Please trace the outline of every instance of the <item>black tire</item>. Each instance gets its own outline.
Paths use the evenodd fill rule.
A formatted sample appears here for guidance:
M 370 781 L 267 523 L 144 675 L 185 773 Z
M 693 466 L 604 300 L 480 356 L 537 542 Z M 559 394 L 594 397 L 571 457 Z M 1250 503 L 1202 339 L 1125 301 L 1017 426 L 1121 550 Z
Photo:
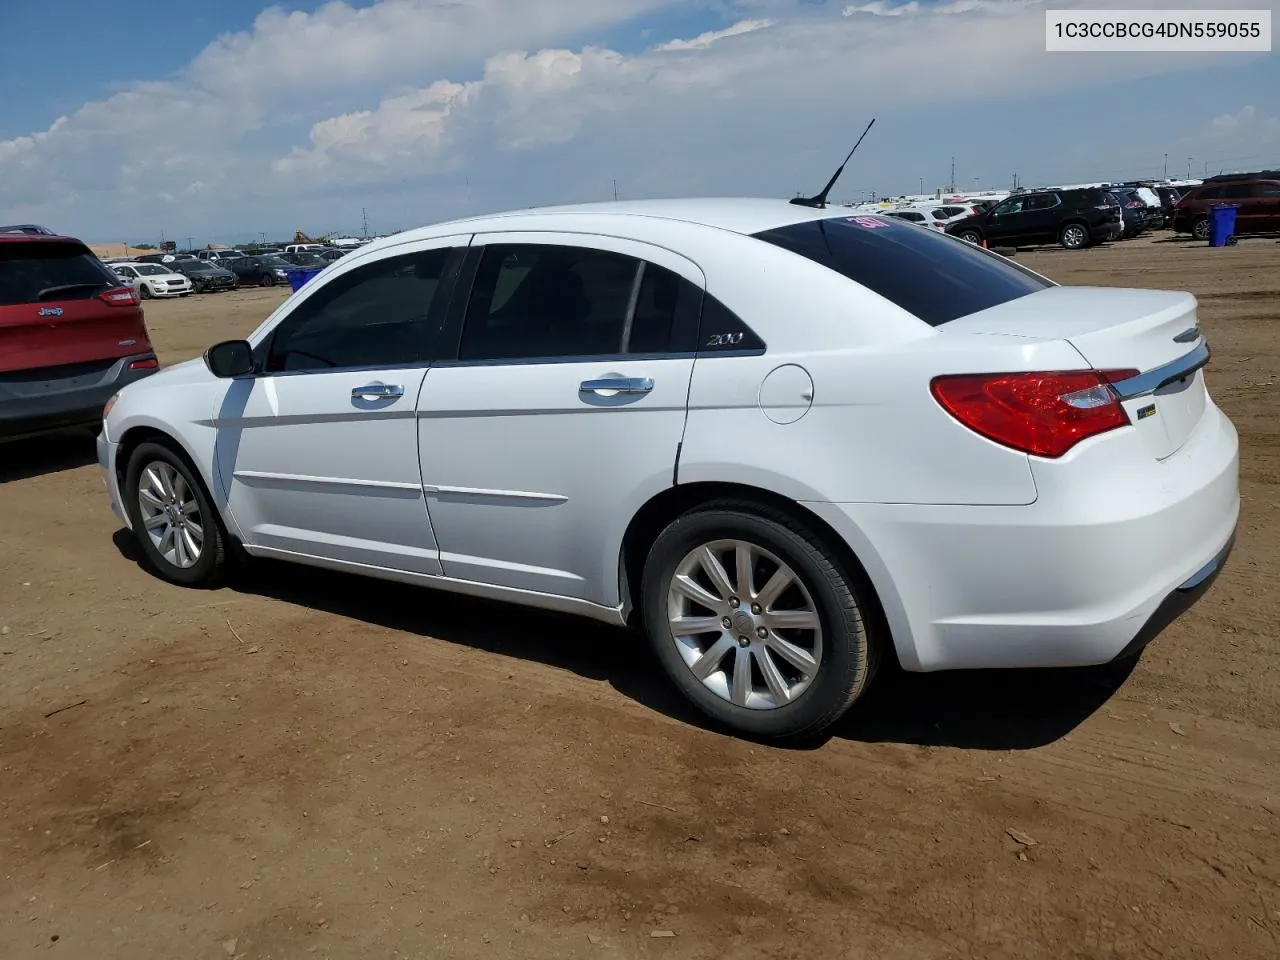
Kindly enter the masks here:
M 134 535 L 149 566 L 161 578 L 180 585 L 205 587 L 217 584 L 226 571 L 228 535 L 197 471 L 176 445 L 161 441 L 149 441 L 141 444 L 130 454 L 121 495 Z M 203 543 L 199 558 L 191 567 L 181 567 L 167 560 L 159 551 L 145 530 L 138 493 L 142 471 L 157 461 L 168 464 L 179 473 L 197 502 L 203 534 Z
M 1090 246 L 1090 239 L 1087 227 L 1079 222 L 1070 222 L 1063 225 L 1060 231 L 1059 242 L 1062 247 L 1069 250 L 1079 250 Z
M 147 285 L 144 283 L 139 285 L 139 295 L 141 299 L 146 300 L 152 299 L 153 295 Z
M 269 287 L 274 286 L 276 282 L 275 276 L 271 274 L 263 274 L 260 281 L 261 285 Z
M 962 230 L 955 235 L 960 239 L 980 246 L 982 242 L 982 236 L 977 230 Z
M 751 502 L 725 501 L 709 503 L 676 519 L 657 537 L 646 560 L 642 581 L 642 611 L 645 630 L 672 682 L 695 706 L 718 723 L 749 736 L 776 740 L 812 737 L 837 721 L 863 692 L 875 673 L 880 656 L 879 639 L 871 634 L 864 613 L 871 586 L 847 570 L 830 547 L 808 527 L 786 513 Z M 768 551 L 791 567 L 802 580 L 814 604 L 821 625 L 823 652 L 814 680 L 793 702 L 767 710 L 738 706 L 709 689 L 692 672 L 680 654 L 667 618 L 669 584 L 683 558 L 701 544 L 721 540 L 743 540 Z
M 1200 217 L 1193 222 L 1192 229 L 1192 235 L 1196 240 L 1207 241 L 1210 239 L 1210 222 L 1208 217 Z
M 190 295 L 189 292 L 184 292 L 179 294 L 180 299 L 181 298 L 186 297 Z

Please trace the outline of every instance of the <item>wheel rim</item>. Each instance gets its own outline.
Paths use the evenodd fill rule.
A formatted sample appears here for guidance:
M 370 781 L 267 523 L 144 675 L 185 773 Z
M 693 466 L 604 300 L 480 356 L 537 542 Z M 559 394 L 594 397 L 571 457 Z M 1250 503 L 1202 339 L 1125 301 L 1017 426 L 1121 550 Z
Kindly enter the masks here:
M 1209 234 L 1209 224 L 1207 220 L 1203 220 L 1196 222 L 1193 228 L 1196 239 L 1206 239 Z
M 1068 226 L 1064 231 L 1064 240 L 1069 247 L 1077 247 L 1082 246 L 1085 238 L 1083 228 L 1076 226 Z
M 190 568 L 198 562 L 202 554 L 204 539 L 203 520 L 194 491 L 180 472 L 170 464 L 163 461 L 153 461 L 146 466 L 140 475 L 137 494 L 143 527 L 156 550 L 166 562 L 181 569 Z
M 980 238 L 978 234 L 971 232 L 961 233 L 961 239 L 974 244 L 980 243 Z
M 770 710 L 795 702 L 808 689 L 821 667 L 823 651 L 820 617 L 810 592 L 793 568 L 763 547 L 740 540 L 720 540 L 706 543 L 689 552 L 676 567 L 668 589 L 668 625 L 678 653 L 695 678 L 723 700 L 748 709 Z

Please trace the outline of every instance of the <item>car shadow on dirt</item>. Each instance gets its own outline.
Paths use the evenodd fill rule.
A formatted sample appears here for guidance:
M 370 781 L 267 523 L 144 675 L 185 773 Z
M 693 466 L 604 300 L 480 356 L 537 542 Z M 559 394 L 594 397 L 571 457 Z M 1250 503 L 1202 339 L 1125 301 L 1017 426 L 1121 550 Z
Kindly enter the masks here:
M 406 585 L 274 561 L 256 560 L 230 576 L 226 589 L 261 596 L 453 644 L 553 666 L 592 680 L 607 682 L 620 693 L 650 709 L 696 727 L 716 728 L 676 692 L 641 634 L 578 617 L 533 610 Z M 1073 730 L 1111 697 L 1126 680 L 1136 661 L 1082 670 L 972 671 L 923 675 L 907 673 L 887 663 L 864 698 L 823 737 L 789 746 L 814 750 L 834 738 L 871 743 L 882 742 L 992 750 L 1030 749 L 1051 743 Z M 143 566 L 142 556 L 133 537 L 121 528 L 113 538 L 124 557 Z
M 87 430 L 68 430 L 68 431 L 6 442 L 0 446 L 0 484 L 83 467 L 96 462 L 95 437 Z

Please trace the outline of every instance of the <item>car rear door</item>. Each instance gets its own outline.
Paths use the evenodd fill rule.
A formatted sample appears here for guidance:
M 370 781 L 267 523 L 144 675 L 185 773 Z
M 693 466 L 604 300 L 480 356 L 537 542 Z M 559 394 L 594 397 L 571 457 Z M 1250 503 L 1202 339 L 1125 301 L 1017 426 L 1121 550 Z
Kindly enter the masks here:
M 254 349 L 260 372 L 234 380 L 215 416 L 217 482 L 251 552 L 287 557 L 299 555 L 356 565 L 425 574 L 440 574 L 439 554 L 423 498 L 414 412 L 429 361 L 430 326 L 442 308 L 451 270 L 462 257 L 468 234 L 392 248 L 300 294 L 299 302 Z
M 1270 232 L 1280 231 L 1280 181 L 1265 181 L 1255 184 L 1259 206 L 1260 229 Z
M 703 274 L 694 263 L 667 249 L 619 238 L 582 234 L 501 233 L 477 234 L 466 271 L 474 277 L 468 301 L 458 303 L 451 320 L 455 359 L 432 365 L 417 408 L 423 480 L 446 576 L 612 606 L 619 602 L 617 547 L 634 512 L 653 495 L 671 486 L 685 422 Z

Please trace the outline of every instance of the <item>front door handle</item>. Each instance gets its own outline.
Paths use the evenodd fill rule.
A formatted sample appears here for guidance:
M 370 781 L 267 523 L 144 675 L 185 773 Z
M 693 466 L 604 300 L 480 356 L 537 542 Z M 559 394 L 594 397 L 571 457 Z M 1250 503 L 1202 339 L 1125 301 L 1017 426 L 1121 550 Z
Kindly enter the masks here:
M 403 396 L 404 392 L 403 386 L 390 384 L 374 383 L 351 389 L 351 395 L 353 399 L 374 400 L 399 398 Z
M 601 395 L 632 394 L 641 394 L 651 392 L 654 387 L 654 381 L 650 378 L 607 377 L 599 379 L 583 381 L 579 388 L 580 392 L 589 392 Z

